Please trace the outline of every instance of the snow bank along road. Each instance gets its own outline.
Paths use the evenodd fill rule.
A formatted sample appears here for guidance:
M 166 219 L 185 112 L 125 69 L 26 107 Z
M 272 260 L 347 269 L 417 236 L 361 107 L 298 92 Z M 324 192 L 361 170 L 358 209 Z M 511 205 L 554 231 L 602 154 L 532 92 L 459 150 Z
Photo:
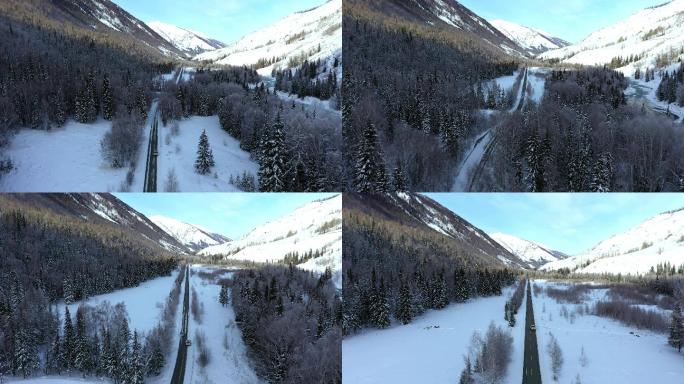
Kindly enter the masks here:
M 187 356 L 187 347 L 188 325 L 189 299 L 189 267 L 185 266 L 185 290 L 183 302 L 183 309 L 181 333 L 181 337 L 179 343 L 177 358 L 171 382 L 173 384 L 182 384 L 185 376 L 185 371 Z
M 487 158 L 497 139 L 496 131 L 496 127 L 491 127 L 479 136 L 476 139 L 472 147 L 459 167 L 453 187 L 451 191 L 458 192 L 472 191 L 475 182 L 484 168 Z M 513 105 L 509 112 L 520 111 L 524 106 L 528 77 L 528 69 L 525 68 L 519 94 L 518 103 Z
M 526 310 L 525 333 L 524 355 L 523 372 L 523 384 L 542 384 L 537 341 L 536 332 L 531 327 L 535 325 L 530 284 L 528 279 L 527 286 L 527 303 Z

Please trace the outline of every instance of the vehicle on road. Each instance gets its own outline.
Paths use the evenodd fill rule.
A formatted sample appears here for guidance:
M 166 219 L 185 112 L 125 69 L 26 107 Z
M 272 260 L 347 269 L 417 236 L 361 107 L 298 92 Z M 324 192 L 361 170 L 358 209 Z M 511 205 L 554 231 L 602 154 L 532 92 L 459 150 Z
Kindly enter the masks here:
M 535 323 L 534 325 L 533 323 L 530 327 L 531 332 L 532 331 L 535 331 L 536 329 Z
M 191 344 L 191 340 L 189 339 L 187 339 L 185 344 L 187 345 L 185 346 L 190 346 Z

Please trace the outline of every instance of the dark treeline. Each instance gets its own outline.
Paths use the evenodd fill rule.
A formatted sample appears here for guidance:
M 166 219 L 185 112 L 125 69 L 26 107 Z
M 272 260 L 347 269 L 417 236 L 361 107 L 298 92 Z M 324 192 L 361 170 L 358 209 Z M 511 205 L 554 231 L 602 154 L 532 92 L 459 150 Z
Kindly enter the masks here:
M 662 74 L 661 82 L 657 90 L 656 94 L 659 101 L 665 101 L 669 103 L 678 103 L 679 106 L 684 106 L 684 63 L 682 63 L 677 70 L 673 70 L 672 72 L 666 71 Z
M 250 85 L 260 80 L 254 70 L 246 68 L 233 68 L 224 70 L 199 70 L 192 81 L 178 85 L 168 83 L 160 102 L 161 113 L 163 122 L 193 115 L 207 116 L 218 115 L 221 127 L 232 136 L 239 140 L 243 149 L 251 153 L 260 165 L 258 189 L 266 192 L 289 191 L 321 191 L 338 190 L 342 173 L 340 117 L 332 112 L 310 110 L 302 106 L 285 102 L 271 92 L 262 84 L 255 87 Z M 248 188 L 257 188 L 257 182 L 239 177 L 235 184 Z
M 135 237 L 113 227 L 95 224 L 58 215 L 46 209 L 30 208 L 6 198 L 0 201 L 0 247 L 3 251 L 0 260 L 0 372 L 26 376 L 39 372 L 56 373 L 73 369 L 88 374 L 101 374 L 90 356 L 101 352 L 105 342 L 104 333 L 99 333 L 102 323 L 88 323 L 98 316 L 106 318 L 102 311 L 119 311 L 114 308 L 79 308 L 74 333 L 82 338 L 68 340 L 79 343 L 82 360 L 76 359 L 76 347 L 69 346 L 64 357 L 59 350 L 65 341 L 57 330 L 58 316 L 51 310 L 51 303 L 61 299 L 68 303 L 94 295 L 137 285 L 142 281 L 170 274 L 176 265 L 176 259 Z M 39 350 L 53 359 L 38 359 Z M 166 332 L 161 328 L 153 333 L 161 338 Z M 139 347 L 144 347 L 143 340 L 138 339 Z M 62 356 L 61 362 L 56 362 L 57 356 Z
M 391 325 L 393 319 L 406 325 L 428 309 L 442 309 L 452 302 L 465 302 L 471 298 L 502 294 L 502 289 L 515 281 L 518 272 L 494 266 L 490 267 L 468 262 L 469 256 L 464 251 L 439 245 L 444 239 L 428 243 L 426 239 L 415 238 L 407 239 L 412 233 L 404 233 L 397 241 L 388 228 L 377 222 L 364 223 L 351 216 L 345 216 L 344 231 L 343 267 L 345 276 L 343 291 L 344 305 L 343 332 L 348 335 L 366 327 L 386 328 Z
M 1 155 L 2 149 L 11 139 L 11 134 L 20 128 L 47 129 L 64 125 L 70 118 L 82 123 L 91 123 L 100 118 L 115 121 L 114 128 L 102 145 L 106 160 L 114 167 L 135 166 L 134 160 L 140 141 L 142 123 L 150 106 L 153 75 L 171 70 L 173 65 L 144 50 L 137 50 L 122 40 L 54 23 L 39 14 L 32 14 L 30 18 L 14 19 L 5 15 L 0 17 L 0 174 L 13 168 L 12 160 Z M 9 15 L 21 7 L 10 7 Z
M 282 70 L 278 70 L 274 69 L 273 76 L 276 80 L 275 85 L 276 90 L 284 91 L 296 95 L 301 98 L 308 96 L 312 96 L 323 100 L 327 100 L 334 97 L 338 101 L 340 97 L 340 87 L 338 86 L 337 73 L 341 69 L 338 58 L 335 58 L 329 69 L 327 62 L 320 63 L 320 60 L 312 61 L 306 61 L 293 70 L 289 68 Z
M 627 84 L 623 75 L 608 69 L 593 68 L 574 71 L 554 71 L 546 81 L 545 94 L 540 104 L 528 104 L 523 110 L 504 117 L 497 132 L 496 145 L 489 159 L 489 173 L 480 179 L 476 189 L 523 191 L 631 191 L 648 192 L 681 190 L 684 173 L 684 139 L 671 120 L 663 116 L 647 113 L 643 107 L 627 105 L 623 91 Z
M 65 30 L 56 30 L 37 24 L 29 24 L 0 16 L 0 134 L 5 135 L 11 130 L 21 127 L 44 128 L 63 125 L 69 117 L 86 124 L 100 117 L 110 120 L 120 111 L 143 114 L 147 112 L 154 73 L 169 71 L 174 67 L 170 63 L 164 64 L 148 56 L 126 53 L 117 47 L 97 41 L 85 34 L 73 36 Z
M 270 383 L 341 383 L 341 330 L 342 302 L 332 281 L 330 270 L 317 278 L 310 272 L 300 270 L 293 266 L 285 267 L 268 266 L 254 270 L 242 270 L 235 273 L 231 297 L 237 323 L 241 330 L 250 355 L 256 363 L 256 373 Z
M 506 302 L 504 310 L 504 319 L 508 322 L 511 327 L 514 327 L 516 323 L 516 316 L 518 312 L 524 298 L 527 285 L 527 278 L 521 278 L 518 283 L 514 292 L 510 299 Z
M 518 65 L 466 33 L 460 34 L 399 19 L 380 16 L 362 2 L 345 3 L 343 38 L 346 62 L 343 81 L 344 97 L 342 110 L 346 160 L 348 165 L 347 188 L 361 192 L 377 192 L 394 189 L 389 176 L 396 169 L 401 170 L 397 174 L 404 179 L 403 187 L 409 190 L 449 190 L 452 186 L 455 167 L 463 151 L 464 143 L 482 129 L 477 126 L 473 111 L 489 104 L 501 107 L 507 97 L 494 89 L 485 91 L 482 82 L 499 76 L 512 74 Z

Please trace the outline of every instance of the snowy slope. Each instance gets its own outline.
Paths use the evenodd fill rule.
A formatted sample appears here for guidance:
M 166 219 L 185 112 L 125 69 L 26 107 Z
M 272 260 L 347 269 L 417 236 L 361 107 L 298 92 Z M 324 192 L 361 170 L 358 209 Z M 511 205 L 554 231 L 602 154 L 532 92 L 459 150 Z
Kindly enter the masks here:
M 497 19 L 489 21 L 491 24 L 518 45 L 526 50 L 529 54 L 533 56 L 550 50 L 557 49 L 570 45 L 570 43 L 562 39 L 553 36 L 545 31 L 520 25 L 506 20 Z
M 647 272 L 661 262 L 669 262 L 677 266 L 684 264 L 684 209 L 681 210 L 666 212 L 656 216 L 625 232 L 614 236 L 600 243 L 586 253 L 544 265 L 541 270 L 556 270 L 562 268 L 568 268 L 572 270 L 579 268 L 578 272 L 593 273 L 634 274 Z
M 310 60 L 325 59 L 340 54 L 342 49 L 342 0 L 331 0 L 316 8 L 290 15 L 270 26 L 250 34 L 224 48 L 198 55 L 193 59 L 200 61 L 210 61 L 218 64 L 233 65 L 239 66 L 256 64 L 260 59 L 271 59 L 276 58 L 276 63 L 262 69 L 261 74 L 270 74 L 273 67 L 287 68 L 289 60 L 297 58 L 306 58 Z
M 669 53 L 671 49 L 679 51 L 684 44 L 684 0 L 675 0 L 659 6 L 647 8 L 636 13 L 620 22 L 591 34 L 580 43 L 556 50 L 543 53 L 539 57 L 543 59 L 559 59 L 564 62 L 588 65 L 602 65 L 610 62 L 613 58 L 634 55 L 645 55 L 642 59 L 621 68 L 624 73 L 631 75 L 637 67 L 647 68 L 655 66 L 656 58 L 659 54 Z
M 224 48 L 225 44 L 217 40 L 208 37 L 200 33 L 158 21 L 151 21 L 146 24 L 163 38 L 178 49 L 186 53 L 190 57 L 200 53 L 217 49 Z
M 543 245 L 514 236 L 502 233 L 489 234 L 497 242 L 524 261 L 527 262 L 530 267 L 536 268 L 549 262 L 560 260 L 568 257 L 561 252 L 554 251 Z
M 285 216 L 256 228 L 241 238 L 225 244 L 208 247 L 198 252 L 198 255 L 221 255 L 230 260 L 244 260 L 264 263 L 281 261 L 288 253 L 295 252 L 304 253 L 310 251 L 321 250 L 321 256 L 300 265 L 301 268 L 320 273 L 324 272 L 326 267 L 330 267 L 333 271 L 336 283 L 341 284 L 340 276 L 342 255 L 342 196 L 338 195 L 324 200 L 311 202 L 299 208 Z
M 175 219 L 159 215 L 149 216 L 149 219 L 171 236 L 178 240 L 182 244 L 195 251 L 211 246 L 225 243 L 230 241 L 230 239 L 222 235 L 206 231 L 198 226 L 182 222 Z

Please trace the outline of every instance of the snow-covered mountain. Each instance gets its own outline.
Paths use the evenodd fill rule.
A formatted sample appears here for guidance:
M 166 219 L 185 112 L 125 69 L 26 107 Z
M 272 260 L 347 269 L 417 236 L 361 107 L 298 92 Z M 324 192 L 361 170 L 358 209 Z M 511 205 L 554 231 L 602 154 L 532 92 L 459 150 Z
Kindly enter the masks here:
M 530 268 L 537 268 L 547 263 L 564 259 L 569 256 L 559 251 L 552 250 L 544 245 L 527 240 L 514 236 L 502 233 L 494 233 L 489 236 L 528 264 Z
M 196 252 L 207 247 L 226 243 L 232 240 L 225 236 L 205 230 L 198 226 L 182 222 L 178 220 L 164 216 L 156 215 L 148 218 L 163 230 L 191 250 Z
M 299 265 L 300 268 L 320 273 L 324 272 L 327 267 L 331 267 L 336 285 L 341 286 L 342 251 L 342 196 L 338 195 L 330 198 L 309 203 L 299 208 L 285 216 L 256 228 L 241 238 L 227 243 L 208 247 L 198 252 L 200 256 L 220 255 L 227 259 L 251 261 L 263 263 L 281 261 L 289 254 L 296 252 L 301 256 L 310 251 L 319 252 L 320 256 L 312 258 Z
M 200 33 L 158 21 L 151 21 L 146 24 L 167 41 L 181 51 L 185 52 L 190 57 L 208 51 L 224 48 L 226 45 L 218 40 L 210 38 Z
M 154 223 L 144 215 L 111 194 L 101 193 L 58 193 L 32 194 L 7 194 L 12 198 L 34 206 L 46 208 L 58 214 L 75 218 L 90 222 L 115 228 L 126 232 L 145 241 L 153 243 L 165 250 L 181 254 L 187 253 L 188 249 Z
M 489 22 L 455 0 L 376 0 L 367 5 L 381 14 L 387 16 L 410 20 L 425 25 L 440 27 L 447 29 L 451 29 L 454 34 L 460 35 L 467 39 L 471 38 L 489 45 L 493 50 L 517 57 L 524 57 L 528 55 L 525 50 L 492 25 Z M 349 2 L 370 3 L 365 0 L 350 0 Z
M 674 0 L 661 5 L 647 8 L 637 12 L 628 18 L 613 25 L 595 32 L 577 44 L 544 53 L 538 56 L 543 59 L 556 59 L 568 63 L 573 63 L 587 65 L 601 65 L 611 63 L 612 59 L 621 58 L 626 61 L 632 56 L 638 56 L 638 60 L 630 63 L 624 62 L 618 64 L 621 71 L 631 76 L 636 68 L 655 67 L 658 55 L 669 55 L 671 51 L 678 53 L 684 45 L 684 0 Z
M 555 37 L 548 33 L 541 30 L 524 26 L 511 22 L 499 19 L 489 21 L 491 24 L 510 39 L 528 52 L 532 56 L 551 50 L 568 46 L 570 43 L 562 39 Z
M 60 23 L 69 24 L 75 27 L 113 36 L 118 39 L 122 38 L 137 41 L 148 49 L 152 49 L 164 55 L 174 57 L 181 57 L 183 53 L 167 41 L 146 24 L 110 0 L 70 0 L 68 1 L 43 1 L 39 2 L 45 15 Z M 35 2 L 26 2 L 15 0 L 7 0 L 30 4 Z M 30 5 L 22 4 L 15 7 L 24 7 Z
M 291 61 L 300 62 L 306 59 L 324 61 L 333 56 L 341 56 L 342 44 L 342 0 L 330 0 L 321 6 L 308 10 L 292 14 L 265 28 L 247 35 L 224 48 L 199 54 L 193 60 L 214 62 L 218 64 L 233 65 L 253 65 L 261 61 L 268 61 L 259 72 L 263 74 L 269 74 L 273 68 L 287 68 Z
M 529 268 L 528 264 L 509 251 L 493 239 L 486 233 L 438 202 L 424 195 L 411 193 L 398 193 L 374 196 L 346 194 L 344 206 L 345 210 L 351 212 L 358 212 L 384 222 L 391 222 L 398 227 L 406 230 L 405 236 L 412 238 L 418 238 L 423 235 L 432 238 L 435 232 L 444 236 L 443 242 L 461 251 L 452 256 L 459 261 L 474 265 L 489 266 L 509 266 L 519 268 Z
M 614 236 L 600 243 L 585 253 L 562 260 L 549 263 L 541 267 L 542 270 L 556 270 L 566 268 L 579 272 L 590 273 L 634 274 L 647 272 L 661 262 L 668 262 L 676 266 L 684 264 L 684 208 L 676 211 L 671 211 L 660 214 L 625 232 Z

